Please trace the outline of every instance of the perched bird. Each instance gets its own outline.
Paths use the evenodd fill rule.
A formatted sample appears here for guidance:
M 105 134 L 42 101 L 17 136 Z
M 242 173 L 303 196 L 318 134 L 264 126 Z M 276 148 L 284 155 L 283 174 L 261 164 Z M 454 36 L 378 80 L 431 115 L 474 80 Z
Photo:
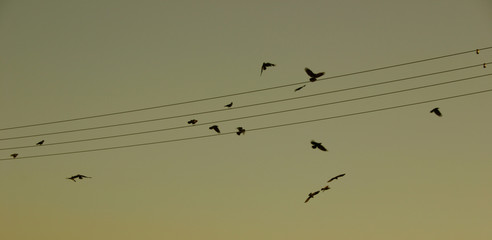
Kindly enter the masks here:
M 209 129 L 214 130 L 218 133 L 220 133 L 220 131 L 217 125 L 212 125 L 214 126 L 209 127 Z
M 321 191 L 325 191 L 331 188 L 327 185 L 328 186 L 326 186 L 322 188 L 321 187 Z
M 430 113 L 435 113 L 437 116 L 442 117 L 442 113 L 440 112 L 438 107 L 435 108 L 430 111 Z
M 327 150 L 321 143 L 315 142 L 313 139 L 311 142 L 313 150 L 314 149 L 316 149 L 317 148 L 323 151 L 327 151 Z
M 334 180 L 336 180 L 341 177 L 345 176 L 345 172 L 344 174 L 341 174 L 331 178 L 331 179 L 327 181 L 328 183 Z
M 44 142 L 44 140 L 41 141 L 35 144 L 38 145 L 42 145 Z
M 75 182 L 77 181 L 75 179 L 91 178 L 91 177 L 86 176 L 79 174 L 77 175 L 75 175 L 71 177 L 68 178 L 66 178 L 71 180 Z
M 316 81 L 317 79 L 318 78 L 324 75 L 325 73 L 326 72 L 313 73 L 310 69 L 306 67 L 305 69 L 306 73 L 310 76 L 310 79 L 308 79 L 312 82 Z
M 197 123 L 199 121 L 195 119 L 191 119 L 193 120 L 188 121 L 188 124 L 193 124 L 193 125 Z
M 483 63 L 483 68 L 486 68 L 487 66 L 487 64 L 485 63 Z
M 232 107 L 233 103 L 233 102 L 230 103 L 224 106 L 225 107 L 229 108 Z
M 244 135 L 246 130 L 245 129 L 241 127 L 237 127 L 238 130 L 236 134 L 239 136 L 241 134 L 243 134 Z
M 309 192 L 308 197 L 305 201 L 306 204 L 311 198 L 315 198 L 313 197 L 318 194 L 320 191 L 315 191 L 317 192 L 310 193 Z
M 299 87 L 294 90 L 295 92 L 300 90 L 306 86 L 307 85 L 302 85 L 304 86 Z
M 276 65 L 275 64 L 267 62 L 264 62 L 262 65 L 260 75 L 261 76 L 263 71 L 267 69 L 268 67 L 272 67 Z
M 9 156 L 13 157 L 15 159 L 19 154 L 18 153 L 14 153 Z
M 476 54 L 479 54 L 479 49 L 476 49 Z

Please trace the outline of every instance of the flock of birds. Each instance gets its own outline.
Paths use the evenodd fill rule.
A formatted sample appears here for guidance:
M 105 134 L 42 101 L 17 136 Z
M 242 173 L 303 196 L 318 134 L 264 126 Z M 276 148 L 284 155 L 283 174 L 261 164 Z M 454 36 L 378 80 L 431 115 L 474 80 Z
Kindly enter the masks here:
M 317 81 L 319 77 L 323 76 L 326 72 L 321 72 L 315 73 L 307 67 L 305 69 L 306 74 L 309 76 L 309 81 L 313 82 Z M 316 191 L 308 193 L 308 198 L 304 202 L 306 203 L 315 196 L 320 193 L 330 189 L 329 185 L 326 186 Z M 312 140 L 311 143 L 313 149 L 318 149 L 322 151 L 328 151 L 327 148 L 322 145 L 322 143 Z M 261 67 L 260 76 L 262 75 L 264 71 L 268 68 L 276 66 L 274 63 L 264 62 Z M 75 182 L 77 179 L 81 180 L 85 178 L 92 178 L 84 175 L 78 174 L 73 176 L 66 178 Z M 441 118 L 443 116 L 438 107 L 431 109 L 430 113 L 433 113 Z M 237 127 L 237 131 L 236 133 L 238 136 L 242 134 L 244 135 L 247 130 L 242 127 Z M 209 127 L 209 129 L 214 131 L 220 134 L 221 132 L 217 124 Z M 341 177 L 345 176 L 345 173 L 331 178 L 326 182 L 329 183 Z M 187 123 L 193 125 L 199 121 L 195 119 L 190 119 Z M 223 106 L 230 109 L 233 105 L 233 101 L 227 104 Z M 304 88 L 307 85 L 303 85 L 293 90 L 296 92 Z M 12 153 L 10 156 L 15 159 L 20 155 L 17 153 Z M 42 140 L 38 142 L 35 145 L 40 146 L 44 144 L 45 140 Z M 478 49 L 477 52 L 478 55 Z

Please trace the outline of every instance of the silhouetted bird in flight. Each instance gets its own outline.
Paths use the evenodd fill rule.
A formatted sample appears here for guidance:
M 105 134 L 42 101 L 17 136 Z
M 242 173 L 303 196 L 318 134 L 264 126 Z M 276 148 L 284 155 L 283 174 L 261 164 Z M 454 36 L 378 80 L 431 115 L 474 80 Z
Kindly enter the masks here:
M 333 177 L 329 180 L 327 181 L 328 183 L 334 180 L 336 180 L 341 177 L 345 176 L 345 174 L 342 174 L 338 175 L 334 177 Z
M 440 117 L 442 117 L 442 113 L 440 112 L 438 107 L 435 108 L 430 111 L 430 113 L 433 113 Z
M 225 107 L 229 108 L 232 107 L 233 103 L 233 102 L 230 103 L 224 106 Z
M 268 67 L 272 67 L 276 65 L 275 64 L 267 62 L 264 62 L 262 65 L 260 75 L 261 76 L 263 71 L 267 69 Z
M 317 148 L 323 151 L 327 151 L 327 150 L 321 143 L 315 142 L 313 139 L 311 142 L 313 150 L 314 149 L 316 149 Z
M 209 127 L 209 129 L 214 130 L 218 133 L 220 133 L 220 131 L 217 125 L 212 125 L 214 126 Z
M 35 144 L 38 145 L 42 145 L 44 142 L 44 140 L 41 141 Z
M 188 121 L 188 124 L 193 124 L 193 125 L 197 123 L 199 121 L 195 119 L 191 119 L 193 120 Z
M 322 188 L 321 187 L 321 191 L 325 191 L 331 188 L 327 185 L 328 186 L 326 186 Z
M 9 156 L 13 157 L 15 159 L 19 154 L 18 153 L 14 153 Z
M 313 73 L 310 69 L 306 67 L 305 69 L 306 73 L 310 76 L 310 79 L 308 79 L 312 82 L 316 81 L 317 79 L 318 78 L 324 75 L 325 73 L 326 72 Z
M 320 191 L 316 191 L 312 193 L 310 193 L 309 192 L 308 197 L 305 201 L 306 204 L 311 198 L 315 198 L 313 197 L 318 194 Z
M 307 85 L 302 85 L 304 86 L 299 87 L 294 90 L 295 92 L 300 90 L 306 86 Z
M 243 134 L 244 135 L 246 130 L 245 129 L 241 127 L 237 127 L 238 130 L 236 134 L 239 136 L 241 134 Z
M 75 182 L 77 181 L 75 179 L 91 178 L 91 177 L 86 176 L 79 174 L 77 175 L 75 175 L 71 177 L 68 178 L 66 178 L 71 180 Z

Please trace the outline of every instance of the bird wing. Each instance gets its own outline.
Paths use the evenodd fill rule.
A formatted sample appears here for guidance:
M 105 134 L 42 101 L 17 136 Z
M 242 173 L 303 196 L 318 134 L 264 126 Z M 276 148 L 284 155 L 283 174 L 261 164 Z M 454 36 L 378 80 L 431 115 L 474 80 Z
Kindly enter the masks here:
M 306 67 L 305 70 L 306 73 L 311 77 L 316 77 L 316 76 L 310 69 Z
M 307 203 L 312 197 L 313 196 L 309 196 L 305 201 L 304 203 Z
M 322 146 L 320 142 L 317 146 L 320 150 L 324 151 L 328 151 L 327 150 L 323 145 Z
M 326 73 L 325 72 L 322 72 L 314 74 L 315 75 L 311 77 L 317 78 L 322 76 Z

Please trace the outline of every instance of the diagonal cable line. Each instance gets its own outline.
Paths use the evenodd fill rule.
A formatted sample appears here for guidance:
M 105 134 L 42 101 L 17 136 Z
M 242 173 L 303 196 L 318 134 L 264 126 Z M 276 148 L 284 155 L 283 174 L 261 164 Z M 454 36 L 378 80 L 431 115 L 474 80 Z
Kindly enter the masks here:
M 487 89 L 485 90 L 472 92 L 428 100 L 393 106 L 389 107 L 381 108 L 334 116 L 322 118 L 308 120 L 288 123 L 268 126 L 249 129 L 248 128 L 248 132 L 259 131 L 276 128 L 298 125 L 334 119 L 354 116 L 361 115 L 395 109 L 407 107 L 424 104 L 432 102 L 440 101 L 463 97 L 475 95 L 490 92 L 492 92 L 492 89 Z M 38 158 L 44 157 L 66 155 L 82 153 L 94 152 L 118 149 L 128 148 L 152 145 L 168 143 L 185 141 L 219 136 L 235 134 L 237 132 L 225 132 L 227 133 L 205 135 L 183 138 L 151 142 L 127 145 L 117 146 L 102 148 L 91 149 L 54 153 L 48 154 L 34 155 L 22 157 L 17 157 L 15 160 L 21 159 Z M 0 161 L 14 160 L 15 159 L 9 158 L 2 158 Z
M 309 83 L 309 80 L 300 82 L 259 89 L 228 94 L 192 100 L 174 103 L 155 106 L 135 109 L 123 111 L 101 114 L 87 116 L 54 121 L 22 125 L 10 127 L 0 128 L 0 131 L 31 127 L 55 124 L 76 121 L 110 116 L 123 114 L 144 111 L 155 109 L 168 107 L 181 105 L 210 100 L 223 98 L 248 94 L 252 93 L 265 91 L 287 87 L 293 86 L 304 83 Z M 382 70 L 414 64 L 430 61 L 471 53 L 473 53 L 477 50 L 484 51 L 492 48 L 492 46 L 449 54 L 413 61 L 381 67 L 349 73 L 322 78 L 317 80 L 325 80 L 360 74 Z
M 429 73 L 397 79 L 375 83 L 352 87 L 313 94 L 295 97 L 276 100 L 252 104 L 240 106 L 234 108 L 228 109 L 222 109 L 190 113 L 166 117 L 143 120 L 124 123 L 115 124 L 93 127 L 60 131 L 43 133 L 12 137 L 0 138 L 0 141 L 19 139 L 25 138 L 46 136 L 84 131 L 131 125 L 172 119 L 183 117 L 193 116 L 213 113 L 225 111 L 234 111 L 239 109 L 258 106 L 282 102 L 306 98 L 329 94 L 347 91 L 364 88 L 387 84 L 425 77 L 463 70 L 475 67 L 481 67 L 483 64 L 476 64 L 463 67 L 450 69 L 436 72 Z M 484 64 L 492 64 L 492 62 L 488 62 Z

